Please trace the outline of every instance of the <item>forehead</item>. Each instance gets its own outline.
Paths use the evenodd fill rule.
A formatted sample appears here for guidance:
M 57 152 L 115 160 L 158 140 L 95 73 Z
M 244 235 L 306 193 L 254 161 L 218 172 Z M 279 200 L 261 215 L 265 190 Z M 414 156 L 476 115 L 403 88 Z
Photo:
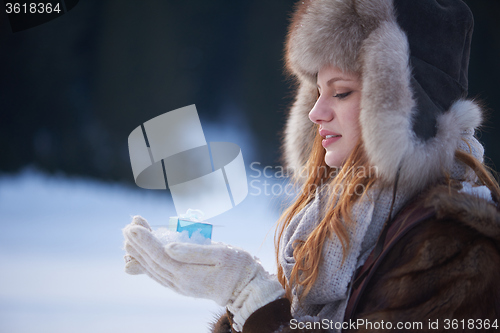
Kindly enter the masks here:
M 318 72 L 317 77 L 317 81 L 318 85 L 325 85 L 323 84 L 329 85 L 335 82 L 340 81 L 359 81 L 359 75 L 355 73 L 345 72 L 341 71 L 338 67 L 328 66 L 323 68 Z

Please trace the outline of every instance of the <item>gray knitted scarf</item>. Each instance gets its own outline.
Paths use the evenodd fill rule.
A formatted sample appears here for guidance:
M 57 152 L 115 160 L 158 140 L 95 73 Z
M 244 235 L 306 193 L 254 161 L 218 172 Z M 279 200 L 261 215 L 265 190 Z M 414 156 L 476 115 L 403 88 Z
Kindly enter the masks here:
M 299 320 L 319 321 L 325 318 L 334 322 L 342 322 L 349 295 L 349 284 L 354 273 L 358 267 L 362 266 L 375 245 L 379 235 L 389 214 L 393 196 L 393 188 L 382 188 L 375 185 L 371 187 L 363 198 L 355 203 L 352 210 L 352 218 L 355 222 L 353 230 L 349 230 L 351 245 L 345 261 L 342 265 L 342 247 L 338 238 L 334 235 L 326 241 L 322 251 L 323 259 L 317 279 L 311 290 L 299 305 L 296 288 L 292 288 L 292 315 Z M 295 262 L 293 255 L 293 243 L 298 240 L 305 241 L 309 235 L 322 219 L 332 197 L 324 189 L 317 191 L 314 199 L 293 218 L 282 236 L 279 252 L 279 260 L 288 281 Z M 484 150 L 482 146 L 473 136 L 473 130 L 463 132 L 464 139 L 469 142 L 472 154 L 482 162 Z M 396 195 L 391 218 L 411 199 L 411 194 L 406 192 L 404 188 L 398 188 Z M 450 172 L 452 177 L 456 179 L 475 179 L 471 173 L 466 174 L 465 168 L 457 162 Z M 485 187 L 479 187 L 464 186 L 464 191 L 474 193 L 490 193 Z M 468 146 L 464 142 L 459 148 L 469 152 Z

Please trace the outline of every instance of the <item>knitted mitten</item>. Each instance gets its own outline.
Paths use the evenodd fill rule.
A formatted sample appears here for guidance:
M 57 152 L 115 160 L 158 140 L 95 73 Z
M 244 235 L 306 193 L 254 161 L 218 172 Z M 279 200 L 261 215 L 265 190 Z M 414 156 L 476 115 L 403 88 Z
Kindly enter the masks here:
M 257 309 L 284 295 L 284 290 L 275 277 L 268 274 L 257 260 L 246 251 L 223 244 L 202 245 L 183 243 L 171 243 L 165 246 L 151 233 L 146 221 L 137 216 L 132 223 L 123 230 L 126 241 L 125 248 L 129 256 L 129 260 L 126 264 L 126 271 L 131 274 L 144 273 L 161 284 L 181 294 L 193 297 L 210 299 L 227 308 L 234 316 L 234 328 L 240 332 L 246 319 Z

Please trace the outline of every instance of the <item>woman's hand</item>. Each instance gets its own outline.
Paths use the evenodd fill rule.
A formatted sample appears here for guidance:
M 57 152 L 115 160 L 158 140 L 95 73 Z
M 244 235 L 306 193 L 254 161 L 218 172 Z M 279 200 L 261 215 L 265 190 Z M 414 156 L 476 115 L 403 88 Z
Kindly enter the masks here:
M 133 257 L 129 254 L 128 253 L 124 256 L 125 264 L 125 272 L 129 274 L 134 275 L 144 274 L 145 272 L 144 270 L 138 261 Z M 145 219 L 140 216 L 134 216 L 132 222 L 126 227 L 129 227 L 135 225 L 143 226 L 145 228 L 150 231 L 152 231 L 152 230 L 149 224 Z M 127 246 L 127 242 L 125 242 L 125 247 Z
M 143 272 L 161 284 L 183 295 L 213 300 L 222 306 L 227 306 L 234 316 L 234 321 L 242 325 L 249 315 L 259 308 L 284 295 L 284 291 L 278 281 L 267 273 L 256 259 L 247 252 L 224 244 L 201 245 L 175 242 L 164 246 L 150 231 L 149 226 L 145 220 L 135 216 L 133 222 L 122 231 L 125 237 L 125 249 L 130 256 L 125 268 L 127 273 L 136 274 Z
M 165 246 L 151 233 L 147 225 L 135 221 L 123 230 L 126 241 L 125 249 L 132 258 L 126 265 L 126 270 L 135 273 L 141 271 L 163 285 L 187 296 L 211 299 L 223 306 L 234 300 L 233 294 L 237 294 L 245 286 L 258 274 L 263 272 L 262 266 L 247 252 L 223 244 L 205 245 L 182 243 L 171 243 Z

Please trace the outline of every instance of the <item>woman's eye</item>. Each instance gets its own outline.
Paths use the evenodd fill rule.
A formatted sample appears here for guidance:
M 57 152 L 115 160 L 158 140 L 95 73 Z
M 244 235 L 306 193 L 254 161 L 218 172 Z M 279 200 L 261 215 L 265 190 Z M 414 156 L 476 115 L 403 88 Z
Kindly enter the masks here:
M 337 94 L 333 96 L 333 97 L 341 99 L 343 99 L 350 95 L 353 92 L 345 92 L 347 93 Z

